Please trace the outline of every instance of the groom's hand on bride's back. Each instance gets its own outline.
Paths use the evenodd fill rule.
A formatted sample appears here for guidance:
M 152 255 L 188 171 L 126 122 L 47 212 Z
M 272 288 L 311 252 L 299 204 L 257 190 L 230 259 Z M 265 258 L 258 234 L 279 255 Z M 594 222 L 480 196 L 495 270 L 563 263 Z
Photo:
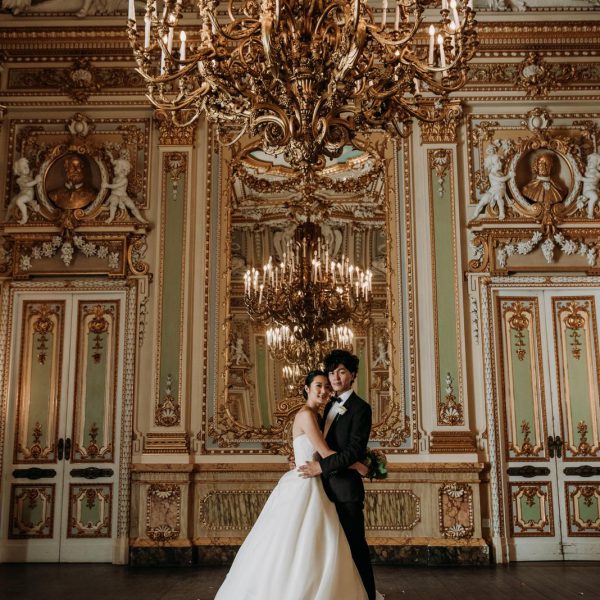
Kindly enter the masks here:
M 306 478 L 315 477 L 321 475 L 322 471 L 319 461 L 309 461 L 303 465 L 298 468 L 301 477 Z

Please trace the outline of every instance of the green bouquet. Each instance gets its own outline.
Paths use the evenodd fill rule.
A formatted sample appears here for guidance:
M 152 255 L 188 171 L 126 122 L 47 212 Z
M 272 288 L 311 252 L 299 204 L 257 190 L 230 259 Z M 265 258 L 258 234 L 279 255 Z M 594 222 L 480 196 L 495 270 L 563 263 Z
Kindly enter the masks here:
M 368 448 L 366 456 L 362 462 L 368 469 L 367 477 L 371 480 L 376 479 L 386 479 L 388 475 L 388 472 L 386 468 L 387 463 L 387 459 L 385 455 L 381 450 Z

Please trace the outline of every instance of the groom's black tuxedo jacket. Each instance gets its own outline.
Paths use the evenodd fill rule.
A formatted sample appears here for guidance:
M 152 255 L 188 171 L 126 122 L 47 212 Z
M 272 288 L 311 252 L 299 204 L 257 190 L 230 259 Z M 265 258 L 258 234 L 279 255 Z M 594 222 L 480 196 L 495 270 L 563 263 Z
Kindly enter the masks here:
M 343 415 L 337 415 L 326 436 L 326 443 L 337 453 L 320 460 L 324 488 L 330 500 L 334 502 L 363 502 L 365 494 L 361 476 L 357 471 L 348 467 L 358 461 L 363 460 L 365 456 L 372 423 L 372 411 L 370 405 L 353 392 L 343 405 L 347 409 Z M 327 414 L 336 400 L 332 400 L 327 405 L 324 412 L 323 426 L 326 420 Z

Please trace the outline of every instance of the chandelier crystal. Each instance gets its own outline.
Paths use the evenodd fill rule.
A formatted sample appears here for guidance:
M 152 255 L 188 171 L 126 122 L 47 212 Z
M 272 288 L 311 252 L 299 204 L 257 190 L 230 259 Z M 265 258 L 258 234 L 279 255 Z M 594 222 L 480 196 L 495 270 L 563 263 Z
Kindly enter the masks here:
M 355 266 L 344 255 L 335 261 L 329 245 L 321 235 L 319 226 L 307 220 L 296 228 L 293 239 L 288 241 L 280 264 L 275 264 L 271 256 L 261 270 L 254 268 L 248 270 L 244 276 L 246 309 L 253 319 L 267 325 L 267 344 L 273 357 L 291 366 L 295 365 L 304 368 L 315 368 L 327 353 L 336 347 L 351 348 L 354 335 L 348 324 L 354 323 L 363 327 L 369 324 L 372 287 L 372 273 Z
M 468 63 L 475 53 L 477 43 L 472 0 L 442 0 L 440 10 L 433 9 L 439 0 L 381 0 L 376 9 L 368 0 L 230 0 L 226 4 L 215 0 L 197 0 L 198 19 L 186 14 L 184 29 L 182 0 L 147 0 L 143 31 L 138 33 L 134 0 L 130 0 L 128 34 L 139 72 L 147 84 L 148 98 L 156 108 L 169 114 L 177 125 L 186 126 L 203 114 L 216 126 L 220 139 L 231 144 L 244 134 L 262 137 L 262 150 L 273 155 L 282 154 L 293 167 L 305 170 L 323 167 L 326 157 L 336 158 L 357 134 L 373 128 L 385 128 L 398 135 L 407 135 L 412 118 L 432 122 L 444 116 L 446 94 L 459 90 L 466 84 Z

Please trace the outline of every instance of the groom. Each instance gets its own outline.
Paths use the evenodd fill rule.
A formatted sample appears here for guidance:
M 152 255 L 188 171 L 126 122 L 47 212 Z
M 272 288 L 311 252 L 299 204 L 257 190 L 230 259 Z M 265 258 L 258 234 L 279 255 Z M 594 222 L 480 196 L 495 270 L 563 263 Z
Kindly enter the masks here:
M 357 374 L 359 362 L 358 357 L 345 350 L 338 349 L 331 352 L 325 359 L 325 368 L 335 396 L 325 407 L 323 433 L 328 445 L 336 454 L 307 463 L 299 468 L 304 477 L 322 476 L 324 488 L 330 500 L 335 504 L 342 527 L 348 540 L 352 555 L 370 600 L 375 600 L 375 586 L 368 545 L 366 541 L 363 510 L 365 493 L 361 477 L 357 471 L 347 467 L 365 458 L 371 428 L 372 416 L 371 407 L 351 389 Z

